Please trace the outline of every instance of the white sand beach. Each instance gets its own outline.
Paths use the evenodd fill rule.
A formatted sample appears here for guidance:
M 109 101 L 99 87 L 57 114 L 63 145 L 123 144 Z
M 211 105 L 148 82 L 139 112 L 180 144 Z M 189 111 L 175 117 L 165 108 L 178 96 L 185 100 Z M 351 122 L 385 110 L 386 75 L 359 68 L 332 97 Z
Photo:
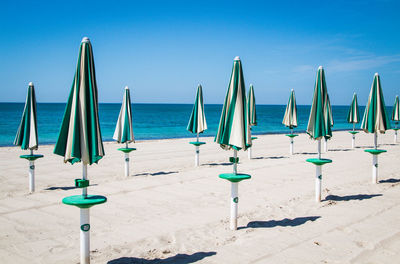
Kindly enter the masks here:
M 139 142 L 130 145 L 138 149 L 131 154 L 130 177 L 124 177 L 123 154 L 116 149 L 122 145 L 109 142 L 104 144 L 106 155 L 99 163 L 88 167 L 90 185 L 88 193 L 106 195 L 108 202 L 91 208 L 91 262 L 97 263 L 262 263 L 394 263 L 400 259 L 400 145 L 393 144 L 393 131 L 379 135 L 379 146 L 389 152 L 379 155 L 379 184 L 372 184 L 371 168 L 372 156 L 363 150 L 373 145 L 373 135 L 360 132 L 356 139 L 356 149 L 351 149 L 351 135 L 346 132 L 335 132 L 329 146 L 330 151 L 322 156 L 333 160 L 332 164 L 323 165 L 323 201 L 317 204 L 314 199 L 315 167 L 304 160 L 316 156 L 317 143 L 303 133 L 295 139 L 295 155 L 289 156 L 289 139 L 283 135 L 261 135 L 254 141 L 253 160 L 248 160 L 246 152 L 240 151 L 239 172 L 251 174 L 252 179 L 239 183 L 239 231 L 229 230 L 230 183 L 218 178 L 218 174 L 233 171 L 227 159 L 233 153 L 221 149 L 210 137 L 203 140 L 208 143 L 200 148 L 200 168 L 194 168 L 194 147 L 188 143 L 191 139 L 177 139 Z M 63 205 L 61 201 L 65 196 L 80 194 L 81 190 L 74 188 L 74 178 L 81 178 L 82 164 L 64 164 L 62 157 L 52 154 L 54 145 L 41 146 L 37 152 L 46 156 L 36 161 L 36 192 L 28 195 L 28 162 L 18 157 L 26 153 L 16 147 L 0 147 L 0 263 L 79 263 L 79 208 Z

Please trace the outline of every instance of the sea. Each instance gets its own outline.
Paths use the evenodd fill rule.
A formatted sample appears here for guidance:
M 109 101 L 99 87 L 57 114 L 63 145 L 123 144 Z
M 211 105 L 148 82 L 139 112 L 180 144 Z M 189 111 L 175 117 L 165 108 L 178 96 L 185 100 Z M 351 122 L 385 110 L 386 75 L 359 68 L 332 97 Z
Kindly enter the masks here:
M 174 138 L 190 138 L 196 136 L 186 130 L 187 125 L 192 109 L 192 104 L 138 104 L 132 104 L 133 125 L 135 138 L 137 140 L 167 139 Z M 54 144 L 57 139 L 65 108 L 65 103 L 37 103 L 37 116 L 39 144 Z M 257 126 L 252 127 L 252 134 L 256 135 L 265 134 L 272 134 L 287 133 L 291 130 L 282 125 L 282 121 L 286 105 L 256 105 L 257 117 Z M 0 103 L 0 146 L 12 146 L 21 118 L 24 107 L 24 103 Z M 99 103 L 99 114 L 101 130 L 103 141 L 113 141 L 112 137 L 114 132 L 121 105 L 117 103 Z M 214 137 L 217 130 L 222 109 L 222 105 L 214 104 L 205 104 L 205 112 L 208 128 L 201 136 Z M 349 106 L 332 106 L 334 122 L 333 130 L 345 130 L 352 129 L 352 124 L 348 124 L 346 119 Z M 298 105 L 298 127 L 293 130 L 296 132 L 305 132 L 311 107 L 307 105 Z M 360 105 L 360 119 L 364 111 L 364 107 Z M 388 107 L 388 114 L 391 114 L 392 109 Z M 356 127 L 357 129 L 361 126 L 357 123 Z

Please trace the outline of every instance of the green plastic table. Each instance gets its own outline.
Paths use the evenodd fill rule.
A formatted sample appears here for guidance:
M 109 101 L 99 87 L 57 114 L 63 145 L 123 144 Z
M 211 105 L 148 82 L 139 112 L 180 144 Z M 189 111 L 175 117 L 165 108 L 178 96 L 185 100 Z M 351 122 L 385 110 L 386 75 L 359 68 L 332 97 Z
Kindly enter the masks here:
M 43 155 L 37 154 L 33 154 L 31 155 L 21 155 L 20 158 L 22 158 L 26 159 L 30 161 L 33 161 L 39 158 L 45 157 Z
M 200 142 L 194 141 L 196 142 L 188 142 L 193 145 L 198 146 L 205 144 L 207 143 L 203 142 Z
M 293 138 L 299 135 L 297 134 L 287 134 L 285 135 L 291 138 Z
M 64 203 L 64 204 L 76 206 L 80 208 L 89 208 L 95 205 L 104 203 L 108 200 L 105 196 L 97 195 L 88 195 L 85 197 L 82 195 L 74 195 L 63 198 L 62 202 Z
M 130 153 L 132 151 L 136 150 L 136 148 L 118 148 L 118 150 L 123 152 L 126 153 Z
M 356 134 L 360 132 L 358 131 L 348 131 L 348 133 L 355 135 Z
M 387 152 L 387 150 L 379 149 L 367 149 L 363 151 L 370 153 L 374 155 L 378 155 L 382 153 Z
M 307 159 L 306 161 L 312 163 L 316 165 L 321 166 L 325 164 L 330 163 L 333 161 L 329 159 L 323 159 L 313 158 L 309 158 L 311 159 Z
M 229 173 L 224 173 L 219 175 L 219 178 L 229 180 L 227 181 L 234 182 L 239 182 L 243 180 L 250 179 L 251 177 L 251 175 L 238 173 L 239 174 Z
M 257 138 L 259 137 L 254 137 L 256 136 L 252 137 L 251 136 L 251 140 L 259 139 Z
M 400 129 L 400 128 L 393 128 L 393 130 L 397 131 L 398 130 Z

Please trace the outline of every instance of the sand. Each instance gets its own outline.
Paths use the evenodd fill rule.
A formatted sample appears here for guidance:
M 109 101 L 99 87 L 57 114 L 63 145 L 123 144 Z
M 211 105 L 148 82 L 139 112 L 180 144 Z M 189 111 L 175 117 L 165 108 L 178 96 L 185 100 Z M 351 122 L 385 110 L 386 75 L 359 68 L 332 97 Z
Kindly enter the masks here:
M 351 135 L 346 132 L 334 132 L 334 137 L 329 142 L 329 152 L 322 155 L 334 162 L 323 167 L 322 192 L 323 201 L 317 204 L 314 199 L 315 166 L 304 160 L 316 156 L 316 143 L 303 134 L 295 139 L 295 155 L 289 155 L 289 139 L 283 135 L 261 135 L 254 143 L 252 160 L 247 159 L 247 152 L 240 151 L 238 171 L 252 175 L 252 179 L 239 183 L 239 231 L 229 231 L 230 183 L 218 178 L 218 174 L 233 171 L 228 160 L 232 153 L 221 149 L 211 138 L 205 138 L 206 145 L 201 146 L 200 167 L 194 168 L 194 146 L 187 144 L 191 139 L 179 139 L 137 142 L 134 146 L 138 149 L 131 156 L 130 177 L 124 177 L 123 156 L 117 149 L 120 145 L 110 142 L 104 144 L 106 155 L 97 165 L 88 166 L 88 174 L 91 185 L 88 193 L 105 195 L 108 199 L 106 204 L 96 206 L 91 209 L 91 263 L 349 263 L 393 263 L 400 258 L 400 145 L 393 144 L 393 131 L 379 136 L 380 147 L 389 151 L 379 156 L 379 184 L 372 184 L 371 165 L 373 156 L 363 151 L 374 143 L 372 134 L 359 133 L 356 141 L 357 149 L 351 149 Z M 36 192 L 28 195 L 28 161 L 18 158 L 24 151 L 14 147 L 0 147 L 0 263 L 79 263 L 79 209 L 60 203 L 65 196 L 80 194 L 80 189 L 73 189 L 73 179 L 81 177 L 82 164 L 63 164 L 63 158 L 52 154 L 53 145 L 41 146 L 37 152 L 46 156 L 36 162 Z

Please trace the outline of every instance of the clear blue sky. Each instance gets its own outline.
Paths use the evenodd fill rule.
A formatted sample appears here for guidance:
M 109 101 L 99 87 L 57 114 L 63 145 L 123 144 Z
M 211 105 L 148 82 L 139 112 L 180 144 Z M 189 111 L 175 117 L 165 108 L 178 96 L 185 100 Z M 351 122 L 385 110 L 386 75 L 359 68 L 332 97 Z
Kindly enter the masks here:
M 38 102 L 65 102 L 71 87 L 81 38 L 85 36 L 90 38 L 93 46 L 100 102 L 118 102 L 122 100 L 124 85 L 131 87 L 132 101 L 136 103 L 193 103 L 197 83 L 202 83 L 205 103 L 223 103 L 230 75 L 234 56 L 241 56 L 246 87 L 253 82 L 257 104 L 286 104 L 290 89 L 295 89 L 298 104 L 310 104 L 312 95 L 316 71 L 320 64 L 325 67 L 328 90 L 332 104 L 349 105 L 353 92 L 357 92 L 360 104 L 365 105 L 375 71 L 380 74 L 387 105 L 393 105 L 395 94 L 400 94 L 400 1 L 319 1 L 103 1 L 3 1 L 0 10 L 0 102 L 24 102 L 28 82 L 34 81 Z

